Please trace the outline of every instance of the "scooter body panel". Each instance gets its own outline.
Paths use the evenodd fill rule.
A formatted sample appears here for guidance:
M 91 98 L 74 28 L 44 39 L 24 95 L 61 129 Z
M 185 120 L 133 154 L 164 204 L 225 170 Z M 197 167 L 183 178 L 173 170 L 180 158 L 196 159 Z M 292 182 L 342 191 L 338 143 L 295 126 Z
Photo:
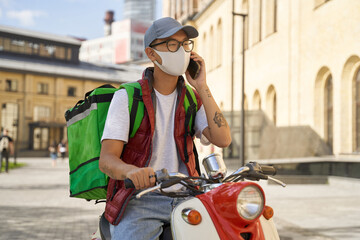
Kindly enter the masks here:
M 193 198 L 180 204 L 174 209 L 172 213 L 171 224 L 173 239 L 176 240 L 192 240 L 192 239 L 196 240 L 200 239 L 215 240 L 220 240 L 217 232 L 213 222 L 212 222 L 211 218 L 206 209 L 202 203 L 198 198 Z M 192 225 L 186 222 L 182 217 L 182 210 L 187 208 L 194 209 L 201 213 L 202 219 L 201 223 L 197 225 Z
M 260 219 L 259 218 L 262 227 L 265 238 L 265 240 L 280 240 L 279 235 L 276 228 L 272 218 L 271 218 L 268 220 L 261 216 Z

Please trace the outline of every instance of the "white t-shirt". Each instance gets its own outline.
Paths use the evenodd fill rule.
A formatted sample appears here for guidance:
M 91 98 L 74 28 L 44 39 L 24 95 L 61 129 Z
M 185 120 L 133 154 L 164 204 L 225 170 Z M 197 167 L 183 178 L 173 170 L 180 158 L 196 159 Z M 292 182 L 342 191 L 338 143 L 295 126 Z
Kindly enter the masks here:
M 180 172 L 188 175 L 186 167 L 178 155 L 174 137 L 174 126 L 177 94 L 177 90 L 168 95 L 163 95 L 154 89 L 156 97 L 156 105 L 155 128 L 153 139 L 153 144 L 152 155 L 149 166 L 153 168 L 156 171 L 165 168 L 170 172 Z M 120 140 L 126 143 L 128 142 L 129 129 L 130 123 L 130 117 L 128 105 L 128 96 L 125 89 L 121 89 L 115 93 L 111 102 L 108 113 L 102 138 L 102 140 L 107 139 L 111 139 Z M 196 115 L 194 128 L 196 137 L 200 138 L 203 144 L 209 144 L 208 140 L 202 134 L 202 132 L 208 125 L 205 111 L 203 106 L 201 106 Z

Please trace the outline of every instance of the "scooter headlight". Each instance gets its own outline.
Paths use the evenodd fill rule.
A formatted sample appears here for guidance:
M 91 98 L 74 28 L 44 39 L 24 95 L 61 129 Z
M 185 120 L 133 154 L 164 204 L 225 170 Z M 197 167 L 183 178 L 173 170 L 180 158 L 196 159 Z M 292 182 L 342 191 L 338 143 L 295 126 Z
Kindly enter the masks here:
M 240 216 L 245 219 L 248 220 L 252 220 L 256 218 L 261 214 L 264 207 L 264 197 L 262 193 L 258 187 L 254 186 L 248 186 L 243 189 L 242 190 L 238 196 L 237 201 L 237 210 Z

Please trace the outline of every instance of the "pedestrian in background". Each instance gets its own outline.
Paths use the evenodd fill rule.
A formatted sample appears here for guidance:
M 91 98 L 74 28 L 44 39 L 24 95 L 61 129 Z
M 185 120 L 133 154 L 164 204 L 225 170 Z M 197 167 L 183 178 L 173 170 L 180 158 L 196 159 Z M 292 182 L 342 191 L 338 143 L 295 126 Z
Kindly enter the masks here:
M 67 148 L 66 149 L 66 144 L 65 140 L 63 140 L 59 143 L 58 147 L 58 151 L 63 161 L 65 159 Z
M 0 137 L 0 173 L 2 169 L 2 166 L 3 158 L 5 158 L 5 171 L 8 172 L 9 164 L 9 156 L 14 153 L 13 142 L 12 138 L 9 136 L 8 135 L 8 130 L 4 128 L 3 133 Z
M 55 141 L 52 141 L 52 143 L 49 147 L 50 156 L 52 160 L 52 167 L 56 167 L 57 153 L 57 145 Z

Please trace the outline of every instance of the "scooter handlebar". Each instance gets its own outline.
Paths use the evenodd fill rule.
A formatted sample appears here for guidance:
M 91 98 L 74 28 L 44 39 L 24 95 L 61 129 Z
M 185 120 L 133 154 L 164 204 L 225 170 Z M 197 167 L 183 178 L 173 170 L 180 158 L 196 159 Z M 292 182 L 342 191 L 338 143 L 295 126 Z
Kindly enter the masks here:
M 135 186 L 132 181 L 131 179 L 127 178 L 124 180 L 125 188 L 127 189 L 131 188 L 135 188 Z
M 261 165 L 261 172 L 266 175 L 272 175 L 272 176 L 276 175 L 276 171 L 277 172 L 275 167 L 266 165 Z

